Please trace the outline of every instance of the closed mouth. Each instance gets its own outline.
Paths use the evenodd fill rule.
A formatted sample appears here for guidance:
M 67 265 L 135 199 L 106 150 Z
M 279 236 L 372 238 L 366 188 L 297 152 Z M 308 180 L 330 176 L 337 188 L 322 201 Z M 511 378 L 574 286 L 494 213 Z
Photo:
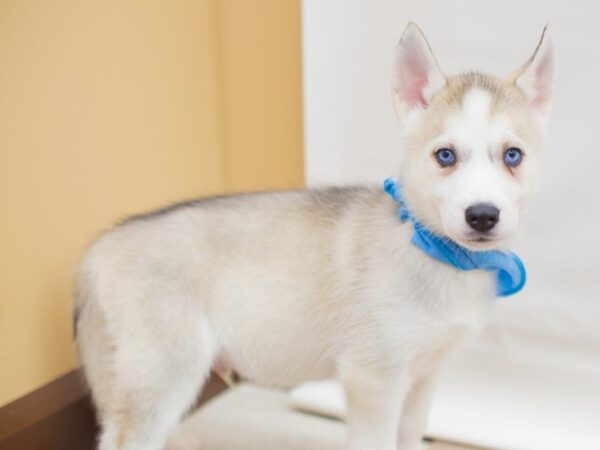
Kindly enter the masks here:
M 466 239 L 465 240 L 469 242 L 490 242 L 496 240 L 496 237 L 494 233 L 490 232 L 472 232 L 465 235 Z
M 502 241 L 502 237 L 495 232 L 479 232 L 474 230 L 466 231 L 466 232 L 459 237 L 458 236 L 454 237 L 450 234 L 446 234 L 455 242 L 474 251 L 482 251 L 492 249 Z
M 498 239 L 493 235 L 487 235 L 479 233 L 472 233 L 467 236 L 462 240 L 462 244 L 467 247 L 470 247 L 475 250 L 479 249 L 482 250 L 486 249 L 493 245 Z

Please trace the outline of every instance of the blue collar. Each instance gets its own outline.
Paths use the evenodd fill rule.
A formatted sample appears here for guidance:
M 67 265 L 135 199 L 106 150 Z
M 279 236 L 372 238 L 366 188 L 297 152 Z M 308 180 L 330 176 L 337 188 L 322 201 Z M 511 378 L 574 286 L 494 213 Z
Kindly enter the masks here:
M 402 196 L 402 187 L 399 181 L 389 178 L 384 181 L 384 190 L 400 205 L 399 218 L 403 223 L 410 220 L 413 224 L 414 232 L 412 239 L 412 243 L 433 258 L 461 270 L 466 271 L 478 269 L 497 273 L 497 296 L 509 296 L 521 290 L 526 283 L 526 273 L 524 265 L 518 256 L 510 252 L 506 253 L 494 250 L 488 251 L 472 251 L 445 237 L 439 236 L 430 231 L 413 216 L 408 209 Z

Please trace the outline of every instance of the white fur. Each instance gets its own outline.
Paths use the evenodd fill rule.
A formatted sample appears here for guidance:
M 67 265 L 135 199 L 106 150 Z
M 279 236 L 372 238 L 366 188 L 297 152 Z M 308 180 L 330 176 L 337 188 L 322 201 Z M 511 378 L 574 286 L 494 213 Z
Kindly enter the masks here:
M 520 209 L 524 203 L 521 197 L 529 195 L 518 180 L 511 176 L 508 170 L 503 170 L 503 153 L 509 141 L 511 145 L 525 150 L 525 145 L 512 131 L 506 118 L 492 114 L 491 93 L 480 88 L 473 88 L 465 94 L 462 108 L 456 115 L 449 117 L 447 131 L 438 140 L 440 146 L 447 142 L 452 142 L 458 154 L 459 162 L 455 172 L 436 185 L 435 192 L 441 211 L 441 228 L 445 234 L 461 244 L 468 245 L 468 236 L 472 231 L 465 220 L 465 210 L 470 206 L 480 203 L 495 205 L 500 211 L 500 221 L 494 229 L 494 238 L 499 241 L 515 234 L 518 225 Z
M 195 398 L 212 366 L 230 367 L 244 377 L 260 383 L 288 386 L 307 380 L 337 377 L 343 382 L 348 400 L 349 450 L 405 450 L 418 448 L 423 434 L 433 375 L 442 355 L 466 333 L 480 328 L 485 322 L 494 292 L 494 275 L 484 272 L 462 272 L 432 259 L 411 244 L 412 226 L 398 221 L 397 206 L 378 188 L 356 188 L 247 195 L 192 203 L 130 220 L 99 237 L 83 258 L 77 280 L 77 341 L 103 429 L 100 450 L 161 450 L 170 431 Z M 474 201 L 492 201 L 502 208 L 503 235 L 514 233 L 522 196 L 528 189 L 527 177 L 510 177 L 498 158 L 501 143 L 518 138 L 509 116 L 491 114 L 489 94 L 477 89 L 467 93 L 460 110 L 445 110 L 433 119 L 445 123 L 443 130 L 428 143 L 408 142 L 405 181 L 411 205 L 420 217 L 459 240 L 464 227 L 459 216 Z M 445 176 L 432 158 L 430 146 L 443 139 L 459 149 L 465 164 Z M 429 126 L 428 104 L 401 105 L 399 114 L 413 135 Z M 414 41 L 407 47 L 419 61 L 434 61 L 420 34 L 413 24 L 404 35 Z M 434 67 L 435 83 L 419 81 L 417 89 L 444 88 Z M 518 142 L 534 154 L 535 142 Z M 423 98 L 435 102 L 435 92 L 426 92 Z

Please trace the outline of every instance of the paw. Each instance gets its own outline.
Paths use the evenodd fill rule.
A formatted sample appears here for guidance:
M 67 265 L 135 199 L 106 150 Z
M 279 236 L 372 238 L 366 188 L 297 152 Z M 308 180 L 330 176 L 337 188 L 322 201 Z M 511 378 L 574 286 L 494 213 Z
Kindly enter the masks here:
M 413 440 L 410 442 L 399 442 L 397 448 L 397 450 L 427 450 L 429 447 L 428 443 L 422 440 L 418 441 Z
M 169 438 L 165 447 L 165 450 L 199 450 L 202 448 L 201 445 L 194 436 L 182 431 L 180 431 L 174 435 Z

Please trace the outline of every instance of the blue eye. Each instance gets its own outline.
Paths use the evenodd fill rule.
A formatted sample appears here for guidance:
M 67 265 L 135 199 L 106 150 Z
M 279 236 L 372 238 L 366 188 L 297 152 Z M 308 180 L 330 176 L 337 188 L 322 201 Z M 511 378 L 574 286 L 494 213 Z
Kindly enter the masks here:
M 509 167 L 516 167 L 522 162 L 523 156 L 522 151 L 518 148 L 512 147 L 507 149 L 504 153 L 504 163 Z
M 456 162 L 456 155 L 453 149 L 446 148 L 441 148 L 435 152 L 435 156 L 437 161 L 442 167 L 446 167 L 453 166 Z

